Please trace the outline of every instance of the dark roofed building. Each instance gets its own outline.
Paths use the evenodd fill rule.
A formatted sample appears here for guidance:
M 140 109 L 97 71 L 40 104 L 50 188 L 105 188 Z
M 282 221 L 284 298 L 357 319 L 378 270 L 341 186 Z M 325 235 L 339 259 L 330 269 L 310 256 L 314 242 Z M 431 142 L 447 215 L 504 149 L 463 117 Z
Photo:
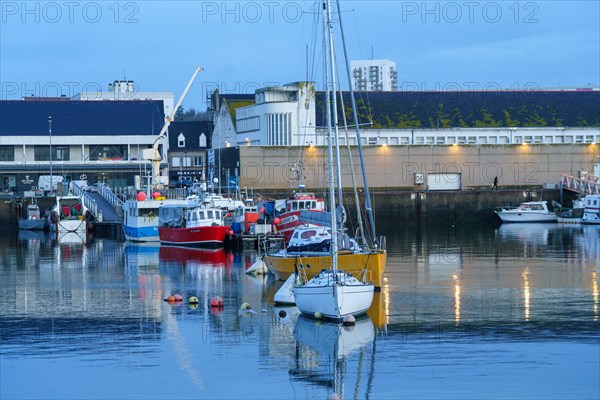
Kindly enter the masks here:
M 535 143 L 542 144 L 575 143 L 598 143 L 600 139 L 600 88 L 587 88 L 580 89 L 517 91 L 513 90 L 497 91 L 474 90 L 468 91 L 425 91 L 355 92 L 358 122 L 361 126 L 361 143 L 371 145 L 403 145 L 506 144 Z M 313 82 L 298 82 L 280 86 L 262 88 L 256 91 L 254 99 L 239 95 L 222 98 L 216 92 L 212 99 L 214 105 L 220 105 L 214 116 L 215 126 L 213 149 L 231 145 L 301 146 L 326 144 L 325 92 L 316 90 Z M 347 125 L 354 126 L 349 92 L 342 92 Z M 339 144 L 357 145 L 357 136 L 352 133 L 347 140 L 345 134 L 339 134 Z M 342 111 L 338 95 L 338 122 L 343 125 Z
M 142 151 L 152 146 L 165 122 L 163 102 L 155 100 L 109 101 L 80 101 L 61 98 L 28 98 L 20 101 L 0 101 L 0 191 L 30 190 L 33 185 L 29 181 L 37 182 L 38 177 L 49 173 L 51 162 L 55 174 L 63 175 L 66 181 L 86 178 L 91 183 L 101 181 L 113 186 L 133 186 L 135 177 L 148 166 L 148 162 L 142 159 Z M 159 149 L 165 161 L 167 144 L 161 142 Z M 165 175 L 167 166 L 166 161 L 160 165 Z
M 600 91 L 462 91 L 458 92 L 444 91 L 424 91 L 422 92 L 356 92 L 355 95 L 360 123 L 374 123 L 371 127 L 376 129 L 451 128 L 543 127 L 600 127 Z M 325 92 L 317 92 L 317 126 L 325 126 Z M 349 92 L 343 92 L 344 104 L 348 119 L 350 117 L 351 108 Z
M 60 136 L 95 135 L 141 135 L 158 134 L 164 124 L 163 101 L 66 101 L 62 100 L 52 101 L 48 100 L 40 101 L 0 101 L 0 133 L 4 136 L 21 135 L 48 136 L 48 117 L 52 116 L 53 128 L 53 135 Z
M 205 176 L 206 156 L 206 151 L 211 147 L 211 143 L 213 126 L 211 121 L 173 121 L 169 127 L 169 151 L 170 179 L 171 183 L 184 179 L 195 180 L 203 180 Z

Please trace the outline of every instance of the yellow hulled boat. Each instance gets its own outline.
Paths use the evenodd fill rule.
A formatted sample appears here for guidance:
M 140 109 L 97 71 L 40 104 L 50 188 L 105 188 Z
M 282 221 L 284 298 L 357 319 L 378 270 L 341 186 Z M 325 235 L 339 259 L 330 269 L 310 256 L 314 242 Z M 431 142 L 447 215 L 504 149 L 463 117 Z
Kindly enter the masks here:
M 284 250 L 275 253 L 264 255 L 263 260 L 270 271 L 282 280 L 286 280 L 290 275 L 294 273 L 296 266 L 303 265 L 309 280 L 322 270 L 330 268 L 331 264 L 331 258 L 328 253 L 318 254 L 318 252 L 295 253 L 289 253 Z M 367 279 L 371 281 L 378 291 L 382 286 L 382 280 L 386 265 L 387 253 L 385 250 L 359 252 L 343 251 L 338 252 L 338 264 L 340 268 L 356 277 L 366 269 Z

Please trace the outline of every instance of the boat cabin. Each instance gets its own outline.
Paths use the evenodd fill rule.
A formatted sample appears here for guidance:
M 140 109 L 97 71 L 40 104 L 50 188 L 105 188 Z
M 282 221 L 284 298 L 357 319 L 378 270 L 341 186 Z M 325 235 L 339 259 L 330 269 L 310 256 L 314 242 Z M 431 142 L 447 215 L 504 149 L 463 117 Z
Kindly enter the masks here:
M 286 203 L 285 211 L 289 212 L 292 211 L 307 210 L 320 211 L 324 211 L 325 207 L 324 200 L 320 198 L 316 198 L 313 193 L 304 193 L 300 194 L 295 194 L 292 198 L 287 200 Z
M 224 219 L 226 211 L 216 208 L 193 206 L 189 207 L 181 206 L 161 206 L 159 209 L 159 217 L 158 226 L 162 228 L 191 228 L 209 226 L 224 226 Z

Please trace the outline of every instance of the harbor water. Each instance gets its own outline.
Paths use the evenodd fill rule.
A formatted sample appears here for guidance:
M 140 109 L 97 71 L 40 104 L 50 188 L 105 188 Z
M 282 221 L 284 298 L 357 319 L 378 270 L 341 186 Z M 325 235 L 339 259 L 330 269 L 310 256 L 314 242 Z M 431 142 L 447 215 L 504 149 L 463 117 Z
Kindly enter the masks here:
M 547 224 L 513 224 L 497 226 L 397 225 L 390 214 L 377 226 L 387 238 L 388 262 L 383 285 L 366 317 L 347 327 L 302 318 L 295 307 L 274 306 L 273 296 L 282 283 L 269 276 L 249 277 L 244 272 L 257 258 L 255 251 L 230 252 L 125 243 L 116 240 L 91 238 L 84 244 L 73 241 L 59 243 L 47 234 L 15 231 L 9 223 L 0 224 L 0 399 L 303 399 L 308 398 L 399 399 L 520 399 L 598 399 L 600 395 L 600 227 Z M 183 294 L 183 302 L 163 301 L 174 292 Z M 220 295 L 224 308 L 210 308 L 210 300 Z M 188 297 L 197 296 L 199 304 L 189 304 Z M 251 304 L 251 310 L 240 311 L 242 303 Z

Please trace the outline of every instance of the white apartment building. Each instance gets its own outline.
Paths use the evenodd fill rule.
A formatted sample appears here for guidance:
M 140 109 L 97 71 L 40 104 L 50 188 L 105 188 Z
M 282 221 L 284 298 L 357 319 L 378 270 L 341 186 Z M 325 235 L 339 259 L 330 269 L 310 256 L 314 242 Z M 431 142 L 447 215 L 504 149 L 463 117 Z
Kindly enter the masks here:
M 352 86 L 355 91 L 397 91 L 397 77 L 396 62 L 385 59 L 371 59 L 369 60 L 355 60 L 351 61 L 352 80 Z

